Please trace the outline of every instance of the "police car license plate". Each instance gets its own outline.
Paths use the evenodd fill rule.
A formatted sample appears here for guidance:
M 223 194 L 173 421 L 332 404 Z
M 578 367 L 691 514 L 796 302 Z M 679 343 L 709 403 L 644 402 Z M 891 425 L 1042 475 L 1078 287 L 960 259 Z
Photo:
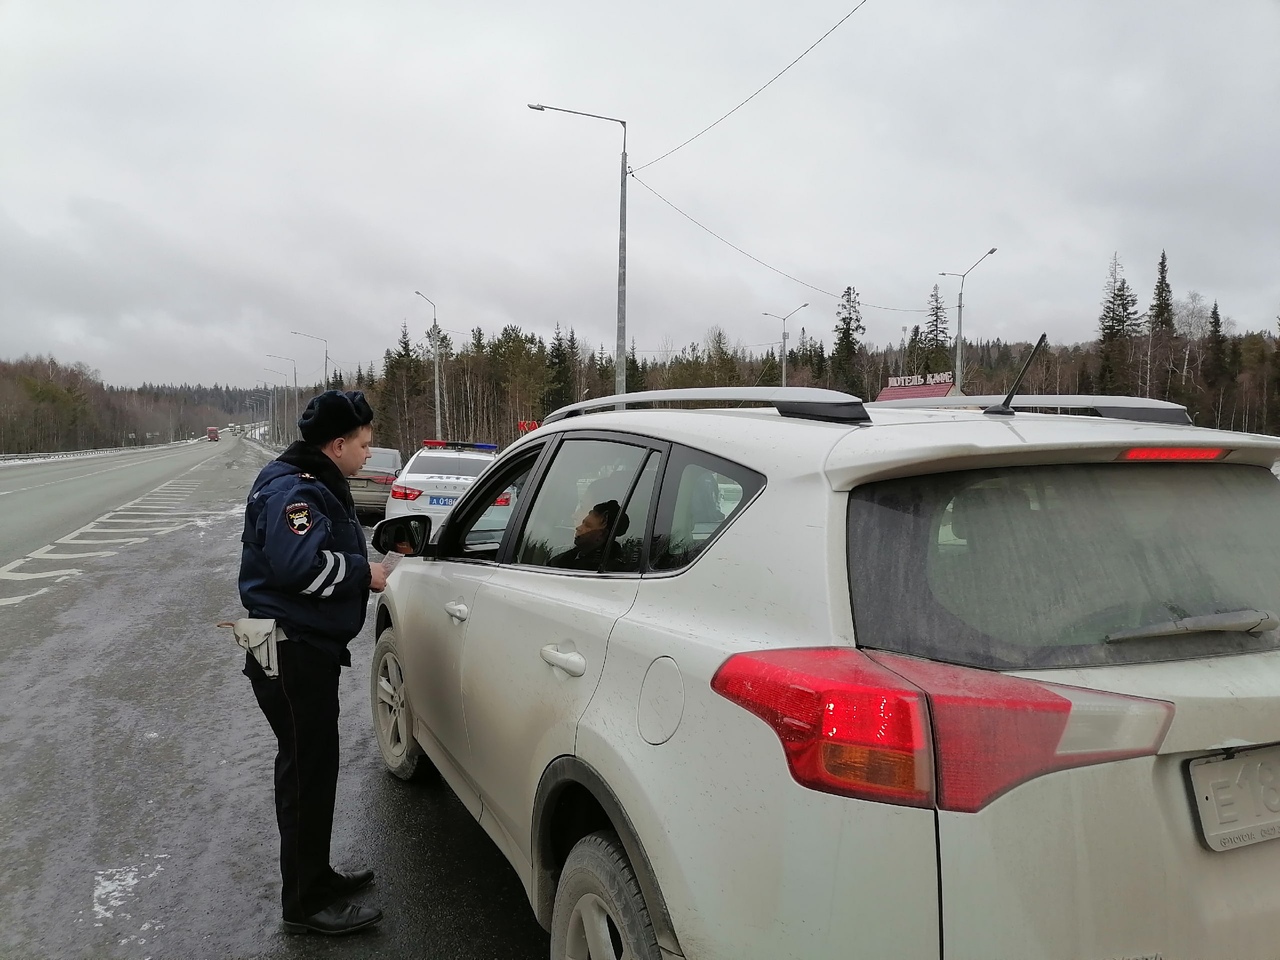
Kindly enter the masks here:
M 431 506 L 452 506 L 455 502 L 457 497 L 433 496 L 429 496 L 428 505 Z
M 1280 745 L 1240 752 L 1230 757 L 1222 756 L 1199 758 L 1189 764 L 1204 840 L 1210 849 L 1220 852 L 1280 837 Z

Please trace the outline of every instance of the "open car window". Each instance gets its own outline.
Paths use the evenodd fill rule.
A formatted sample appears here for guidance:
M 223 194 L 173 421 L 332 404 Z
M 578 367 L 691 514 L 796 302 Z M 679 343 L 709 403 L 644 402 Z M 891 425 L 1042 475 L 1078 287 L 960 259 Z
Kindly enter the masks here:
M 527 451 L 503 467 L 482 486 L 467 495 L 447 521 L 440 538 L 439 556 L 443 559 L 496 561 L 507 530 L 513 521 L 542 447 Z

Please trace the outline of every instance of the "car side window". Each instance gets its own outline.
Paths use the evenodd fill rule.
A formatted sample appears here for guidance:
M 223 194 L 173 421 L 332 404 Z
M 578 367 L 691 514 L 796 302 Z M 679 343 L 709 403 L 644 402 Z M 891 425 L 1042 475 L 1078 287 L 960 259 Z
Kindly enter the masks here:
M 620 562 L 616 538 L 628 534 L 632 518 L 623 510 L 637 475 L 649 452 L 648 448 L 610 440 L 586 439 L 566 439 L 557 451 L 532 502 L 527 521 L 514 553 L 514 564 L 598 572 L 607 562 Z M 644 519 L 640 520 L 640 533 L 643 537 Z
M 730 519 L 764 487 L 764 477 L 754 471 L 710 454 L 678 447 L 673 450 L 663 481 L 649 562 L 650 569 L 662 571 L 680 569 L 692 563 Z
M 534 450 L 504 468 L 487 482 L 474 499 L 469 496 L 463 512 L 450 517 L 441 535 L 440 554 L 441 558 L 489 561 L 495 561 L 508 527 L 513 519 L 540 450 Z

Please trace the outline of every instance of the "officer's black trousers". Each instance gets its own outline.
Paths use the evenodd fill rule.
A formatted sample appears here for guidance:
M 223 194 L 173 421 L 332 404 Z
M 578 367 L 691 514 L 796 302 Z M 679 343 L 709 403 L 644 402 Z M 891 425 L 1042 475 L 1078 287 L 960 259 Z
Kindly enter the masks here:
M 338 722 L 339 711 L 338 686 L 340 667 L 330 655 L 305 643 L 285 640 L 278 644 L 279 677 L 268 679 L 252 656 L 247 658 L 245 673 L 250 677 L 257 701 L 276 735 L 279 748 L 275 763 L 275 800 L 280 839 L 283 918 L 288 921 L 299 921 L 330 905 L 335 900 L 330 890 L 331 871 L 329 855 L 339 761 Z

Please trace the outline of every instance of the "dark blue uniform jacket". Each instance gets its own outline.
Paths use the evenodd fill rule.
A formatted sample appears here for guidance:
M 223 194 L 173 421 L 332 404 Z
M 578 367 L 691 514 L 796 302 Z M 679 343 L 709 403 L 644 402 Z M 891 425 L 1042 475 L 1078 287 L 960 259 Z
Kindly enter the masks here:
M 239 585 L 241 599 L 251 618 L 275 618 L 289 639 L 305 642 L 331 653 L 343 666 L 352 663 L 346 645 L 363 627 L 369 595 L 370 573 L 364 532 L 348 499 L 344 504 L 325 483 L 296 465 L 275 459 L 260 472 L 249 495 L 246 511 Z M 340 478 L 336 466 L 332 468 L 333 477 Z

